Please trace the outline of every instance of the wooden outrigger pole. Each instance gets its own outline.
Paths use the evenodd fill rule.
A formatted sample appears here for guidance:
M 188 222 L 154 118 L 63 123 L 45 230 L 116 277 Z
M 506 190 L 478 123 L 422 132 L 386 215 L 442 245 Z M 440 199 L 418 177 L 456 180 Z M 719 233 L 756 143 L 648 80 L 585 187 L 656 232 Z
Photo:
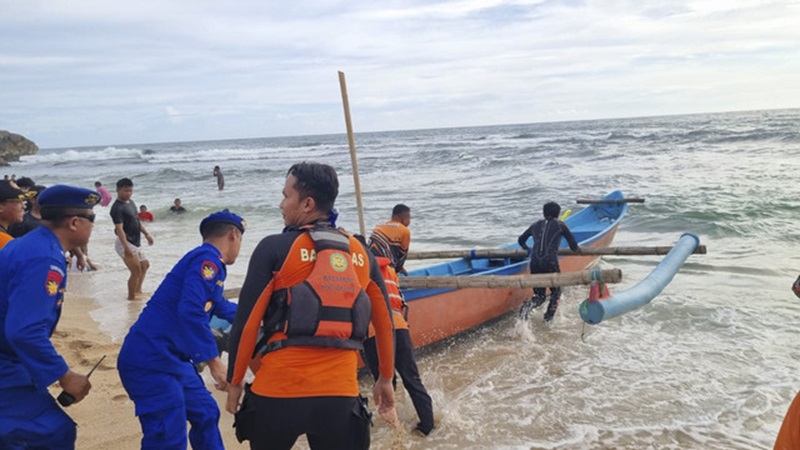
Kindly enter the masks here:
M 529 255 L 528 251 L 521 249 L 473 249 L 468 250 L 422 251 L 408 253 L 407 259 L 444 259 L 457 258 L 478 259 L 482 258 L 505 259 L 526 259 Z M 593 255 L 606 256 L 610 255 L 619 256 L 646 255 L 667 255 L 673 246 L 657 246 L 655 247 L 585 247 L 578 253 L 567 248 L 559 249 L 558 254 L 564 256 L 580 256 Z M 700 245 L 694 250 L 694 254 L 706 254 L 706 245 Z
M 605 283 L 619 283 L 623 277 L 620 269 L 607 269 L 605 270 L 587 270 L 575 272 L 528 275 L 508 275 L 440 276 L 417 276 L 409 277 L 403 276 L 399 277 L 401 287 L 407 289 L 432 289 L 439 288 L 446 289 L 475 288 L 518 288 L 549 287 L 583 285 L 587 285 L 596 280 Z M 238 298 L 241 288 L 234 288 L 223 291 L 224 298 Z
M 354 184 L 359 220 L 359 228 L 362 236 L 366 236 L 364 215 L 358 168 L 357 157 L 352 124 L 349 107 L 349 103 L 346 86 L 345 75 L 342 71 L 338 71 L 346 125 L 348 139 L 352 166 L 353 170 Z
M 619 283 L 623 277 L 620 269 L 608 269 L 606 270 L 587 270 L 576 272 L 523 275 L 484 275 L 462 276 L 424 276 L 400 277 L 400 284 L 402 288 L 409 289 L 454 288 L 452 289 L 471 288 L 531 288 L 536 287 L 549 288 L 562 286 L 587 285 L 596 280 L 605 283 Z
M 582 204 L 608 204 L 631 203 L 644 203 L 646 199 L 642 198 L 624 198 L 622 199 L 577 199 L 575 203 Z

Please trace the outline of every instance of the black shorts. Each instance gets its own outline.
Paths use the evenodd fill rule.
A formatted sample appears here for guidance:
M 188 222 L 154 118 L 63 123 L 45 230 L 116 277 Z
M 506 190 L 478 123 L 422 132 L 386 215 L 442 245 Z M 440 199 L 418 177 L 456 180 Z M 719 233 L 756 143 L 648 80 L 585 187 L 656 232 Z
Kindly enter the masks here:
M 253 394 L 251 398 L 255 413 L 254 417 L 255 429 L 250 440 L 251 450 L 290 450 L 300 435 L 306 434 L 312 450 L 367 450 L 370 445 L 370 418 L 366 406 L 359 397 L 270 398 Z

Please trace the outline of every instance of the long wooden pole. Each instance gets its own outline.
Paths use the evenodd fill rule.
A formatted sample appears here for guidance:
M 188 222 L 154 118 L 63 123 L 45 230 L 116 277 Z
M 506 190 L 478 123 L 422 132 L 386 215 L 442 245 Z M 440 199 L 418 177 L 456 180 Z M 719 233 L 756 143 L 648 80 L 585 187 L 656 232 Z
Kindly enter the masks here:
M 401 287 L 409 289 L 426 288 L 517 288 L 550 287 L 578 285 L 586 285 L 591 283 L 598 275 L 597 271 L 591 270 L 562 273 L 528 275 L 511 275 L 507 276 L 489 275 L 483 276 L 479 275 L 469 276 L 400 276 Z M 606 283 L 619 283 L 623 277 L 620 269 L 599 270 L 599 281 Z M 227 298 L 238 298 L 241 288 L 235 288 L 223 291 L 223 296 Z
M 352 123 L 351 119 L 345 78 L 345 74 L 341 71 L 338 71 L 341 92 L 343 103 L 346 126 L 353 172 L 355 192 L 357 204 L 359 220 L 359 227 L 361 235 L 366 236 L 364 215 L 357 159 Z
M 607 204 L 630 203 L 644 203 L 646 199 L 642 198 L 625 198 L 621 199 L 601 199 L 597 200 L 593 199 L 577 199 L 575 203 L 582 204 Z
M 402 288 L 515 288 L 552 287 L 590 284 L 597 275 L 595 271 L 585 269 L 585 271 L 561 273 L 526 275 L 517 275 L 503 276 L 499 275 L 473 276 L 434 276 L 424 277 L 420 276 L 400 277 L 400 284 Z M 600 281 L 607 283 L 619 283 L 623 277 L 620 269 L 599 270 Z
M 462 258 L 476 259 L 481 258 L 498 258 L 502 259 L 509 258 L 524 259 L 528 257 L 528 251 L 521 249 L 474 249 L 472 250 L 421 251 L 408 253 L 407 259 L 439 259 Z M 604 247 L 582 248 L 580 253 L 573 252 L 569 249 L 559 249 L 558 253 L 563 256 L 602 255 L 632 256 L 635 255 L 665 255 L 673 248 L 670 246 L 658 246 L 656 247 Z M 706 245 L 699 245 L 694 252 L 696 254 L 706 254 Z

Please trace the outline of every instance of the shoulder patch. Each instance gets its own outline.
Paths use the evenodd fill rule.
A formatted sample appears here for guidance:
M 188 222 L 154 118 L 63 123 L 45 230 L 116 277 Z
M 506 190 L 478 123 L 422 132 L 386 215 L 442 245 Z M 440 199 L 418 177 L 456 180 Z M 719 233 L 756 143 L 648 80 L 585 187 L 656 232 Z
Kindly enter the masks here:
M 63 276 L 58 272 L 51 269 L 48 273 L 46 280 L 45 287 L 48 296 L 53 297 L 58 293 L 60 284 L 63 280 Z
M 204 260 L 201 267 L 201 274 L 204 280 L 211 280 L 215 278 L 218 272 L 218 268 L 214 263 L 209 260 Z

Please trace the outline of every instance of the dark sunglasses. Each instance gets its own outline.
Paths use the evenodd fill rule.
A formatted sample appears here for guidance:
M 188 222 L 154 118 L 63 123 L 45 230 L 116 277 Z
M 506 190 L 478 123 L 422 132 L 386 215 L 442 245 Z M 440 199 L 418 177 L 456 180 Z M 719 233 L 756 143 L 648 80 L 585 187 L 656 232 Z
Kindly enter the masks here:
M 83 218 L 93 223 L 94 223 L 96 216 L 96 214 L 86 215 L 81 215 L 75 214 L 72 216 Z

